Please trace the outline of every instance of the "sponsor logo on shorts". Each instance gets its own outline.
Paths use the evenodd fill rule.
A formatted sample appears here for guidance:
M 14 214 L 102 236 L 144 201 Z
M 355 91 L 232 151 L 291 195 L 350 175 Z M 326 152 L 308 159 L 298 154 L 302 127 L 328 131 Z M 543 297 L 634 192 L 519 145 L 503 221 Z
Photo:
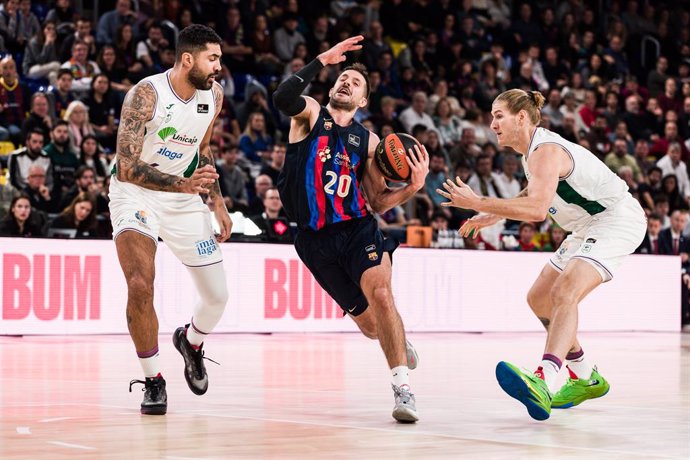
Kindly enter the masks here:
M 140 211 L 136 211 L 135 216 L 137 220 L 144 224 L 147 224 L 147 216 L 145 211 L 141 210 Z
M 593 244 L 596 243 L 597 240 L 593 238 L 588 238 L 585 242 L 585 243 L 589 243 Z
M 374 261 L 378 260 L 378 255 L 376 251 L 376 246 L 375 244 L 371 244 L 367 246 L 366 245 L 365 250 L 370 260 L 370 261 Z
M 217 249 L 217 244 L 215 239 L 212 237 L 206 240 L 198 241 L 195 243 L 198 255 L 206 257 L 212 255 Z
M 582 252 L 585 253 L 589 253 L 591 251 L 592 247 L 592 245 L 590 244 L 584 244 L 582 247 Z

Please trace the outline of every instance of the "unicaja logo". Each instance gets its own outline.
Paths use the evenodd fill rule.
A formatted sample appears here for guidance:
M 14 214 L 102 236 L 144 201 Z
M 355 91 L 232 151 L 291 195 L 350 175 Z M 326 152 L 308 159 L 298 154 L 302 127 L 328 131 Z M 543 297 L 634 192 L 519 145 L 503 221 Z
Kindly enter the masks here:
M 166 127 L 158 131 L 158 135 L 164 142 L 169 137 L 175 135 L 177 132 L 176 128 L 172 127 Z

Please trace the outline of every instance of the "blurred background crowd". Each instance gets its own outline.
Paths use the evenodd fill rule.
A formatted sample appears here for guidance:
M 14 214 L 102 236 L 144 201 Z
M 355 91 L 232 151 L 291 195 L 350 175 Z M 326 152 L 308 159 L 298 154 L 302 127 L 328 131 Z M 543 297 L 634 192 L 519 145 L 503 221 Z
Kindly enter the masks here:
M 0 10 L 0 189 L 0 235 L 110 237 L 107 191 L 121 105 L 125 92 L 142 78 L 168 69 L 174 64 L 174 44 L 179 30 L 194 22 L 212 26 L 223 39 L 223 71 L 219 79 L 227 97 L 214 129 L 212 145 L 228 210 L 249 217 L 262 231 L 263 240 L 290 241 L 291 226 L 284 217 L 275 184 L 284 162 L 289 121 L 274 109 L 271 96 L 279 83 L 342 38 L 364 34 L 364 47 L 341 66 L 357 61 L 367 65 L 371 81 L 370 105 L 357 113 L 357 119 L 382 137 L 391 132 L 408 132 L 426 145 L 432 159 L 426 185 L 411 201 L 378 217 L 385 232 L 405 242 L 410 228 L 432 227 L 434 246 L 490 250 L 554 251 L 567 234 L 552 222 L 501 222 L 472 240 L 459 238 L 454 231 L 473 213 L 439 207 L 442 198 L 433 191 L 448 177 L 460 176 L 479 194 L 506 198 L 516 195 L 526 184 L 518 156 L 499 148 L 489 125 L 491 101 L 509 87 L 541 91 L 547 98 L 540 125 L 586 147 L 626 182 L 649 215 L 649 232 L 638 253 L 681 254 L 684 265 L 688 263 L 688 204 L 690 189 L 687 164 L 690 159 L 690 5 L 684 1 L 599 0 L 535 1 L 483 0 L 158 0 L 77 1 L 3 0 Z M 340 66 L 325 67 L 304 92 L 324 105 Z

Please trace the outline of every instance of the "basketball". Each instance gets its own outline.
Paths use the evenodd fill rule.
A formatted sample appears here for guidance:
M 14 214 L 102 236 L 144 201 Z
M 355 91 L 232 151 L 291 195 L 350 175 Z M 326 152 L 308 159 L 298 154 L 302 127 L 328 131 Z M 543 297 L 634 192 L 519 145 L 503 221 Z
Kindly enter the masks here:
M 420 145 L 418 141 L 413 137 L 407 134 L 401 133 L 393 133 L 388 135 L 380 141 L 375 150 L 375 162 L 384 177 L 390 181 L 397 182 L 404 182 L 409 180 L 411 172 L 407 159 L 408 151 L 416 145 Z

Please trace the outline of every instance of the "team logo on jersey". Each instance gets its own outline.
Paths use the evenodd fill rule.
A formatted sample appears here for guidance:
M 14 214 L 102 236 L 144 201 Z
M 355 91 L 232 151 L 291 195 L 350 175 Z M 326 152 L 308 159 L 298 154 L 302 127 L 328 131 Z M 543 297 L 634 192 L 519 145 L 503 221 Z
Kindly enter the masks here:
M 334 163 L 336 165 L 342 165 L 348 168 L 351 168 L 351 161 L 349 156 L 346 152 L 342 153 L 338 152 L 335 156 Z
M 554 207 L 550 207 L 548 210 L 549 213 L 553 215 L 555 215 L 557 213 L 557 209 Z
M 325 120 L 323 126 L 325 130 L 331 130 L 332 128 L 333 122 L 330 120 Z
M 141 210 L 140 211 L 136 211 L 135 216 L 135 218 L 143 224 L 146 225 L 147 223 L 147 216 L 145 211 Z
M 318 155 L 321 162 L 324 163 L 329 159 L 331 158 L 330 150 L 331 149 L 327 146 L 317 152 Z
M 353 134 L 349 134 L 348 139 L 348 143 L 349 143 L 357 147 L 359 147 L 360 143 L 360 137 Z
M 206 257 L 212 254 L 218 249 L 217 244 L 215 238 L 212 237 L 208 239 L 195 242 L 196 248 L 198 255 Z
M 167 110 L 169 110 L 176 104 L 172 103 L 168 105 L 164 108 Z
M 207 104 L 197 104 L 197 113 L 208 113 L 209 111 L 209 105 Z

